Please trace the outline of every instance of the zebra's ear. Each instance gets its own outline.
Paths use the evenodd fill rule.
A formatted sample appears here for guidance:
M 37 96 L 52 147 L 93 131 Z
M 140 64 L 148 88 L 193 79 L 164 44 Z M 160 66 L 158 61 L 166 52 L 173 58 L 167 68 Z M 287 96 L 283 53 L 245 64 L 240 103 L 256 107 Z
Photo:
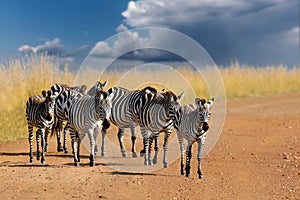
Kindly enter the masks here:
M 181 101 L 185 94 L 184 90 L 178 97 L 177 97 L 179 101 Z
M 47 93 L 47 98 L 50 98 L 51 96 L 51 90 L 48 90 Z
M 197 106 L 198 107 L 202 106 L 201 103 L 201 102 L 200 98 L 195 98 L 195 103 Z
M 81 88 L 82 91 L 80 92 L 84 93 L 87 89 L 87 86 L 86 85 L 82 85 Z
M 45 97 L 47 96 L 47 93 L 44 89 L 42 92 L 42 96 Z
M 106 87 L 107 85 L 107 79 L 102 85 L 100 81 L 99 84 L 100 82 L 100 86 L 102 89 Z
M 195 102 L 198 108 L 199 107 L 203 107 L 205 105 L 206 101 L 204 98 L 200 99 L 201 98 L 195 98 Z
M 210 99 L 207 103 L 208 104 L 211 106 L 214 102 L 214 97 Z
M 110 103 L 111 102 L 113 97 L 113 93 L 108 94 L 110 93 L 106 93 L 109 95 L 106 97 L 106 101 L 107 99 Z

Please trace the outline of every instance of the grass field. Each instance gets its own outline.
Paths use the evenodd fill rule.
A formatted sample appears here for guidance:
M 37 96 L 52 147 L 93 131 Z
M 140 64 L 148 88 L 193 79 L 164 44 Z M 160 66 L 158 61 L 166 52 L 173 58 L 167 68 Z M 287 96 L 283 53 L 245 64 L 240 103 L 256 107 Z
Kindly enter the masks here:
M 0 100 L 0 143 L 15 140 L 21 138 L 27 138 L 27 127 L 25 115 L 25 105 L 28 97 L 37 94 L 41 94 L 41 91 L 49 89 L 54 83 L 64 83 L 72 85 L 76 76 L 75 72 L 70 72 L 66 66 L 64 70 L 59 70 L 58 64 L 47 56 L 41 56 L 36 58 L 30 57 L 23 59 L 13 59 L 4 65 L 0 65 L 0 87 L 1 91 Z M 300 67 L 289 69 L 284 66 L 267 66 L 263 67 L 243 66 L 237 62 L 229 66 L 220 69 L 226 91 L 227 99 L 243 98 L 250 96 L 257 96 L 270 94 L 283 93 L 300 92 Z M 199 76 L 195 75 L 192 70 L 182 69 L 178 67 L 177 71 L 189 78 L 192 87 L 196 93 L 206 97 L 209 95 L 207 88 L 203 80 L 199 80 Z M 146 83 L 152 77 L 164 79 L 171 79 L 169 74 L 160 73 L 154 74 L 150 72 L 146 74 L 140 74 L 136 72 L 133 77 L 143 77 Z M 109 81 L 108 87 L 114 86 L 117 79 L 124 74 L 116 72 L 105 75 Z M 97 74 L 95 71 L 91 70 L 87 72 L 87 77 Z M 152 85 L 159 89 L 163 86 L 153 83 Z M 131 84 L 135 85 L 134 78 L 132 78 Z M 88 87 L 93 83 L 88 83 L 88 79 L 86 79 Z M 167 88 L 173 90 L 175 88 Z

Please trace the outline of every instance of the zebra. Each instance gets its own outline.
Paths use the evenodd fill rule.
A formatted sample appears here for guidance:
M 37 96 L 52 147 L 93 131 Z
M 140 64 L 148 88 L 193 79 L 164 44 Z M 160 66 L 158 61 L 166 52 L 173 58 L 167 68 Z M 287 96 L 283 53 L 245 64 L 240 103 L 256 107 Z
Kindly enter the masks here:
M 42 97 L 37 95 L 30 97 L 29 98 L 26 103 L 26 116 L 28 127 L 29 136 L 28 137 L 30 147 L 30 151 L 29 155 L 31 164 L 33 161 L 33 152 L 32 148 L 33 148 L 32 144 L 33 140 L 33 127 L 37 127 L 38 129 L 36 132 L 37 154 L 37 160 L 40 160 L 41 155 L 41 163 L 45 165 L 45 156 L 44 154 L 47 141 L 45 140 L 54 122 L 54 112 L 55 98 L 51 94 L 50 89 L 48 92 L 44 91 L 42 92 L 43 96 Z M 39 141 L 41 137 L 41 142 L 42 152 L 40 152 Z
M 127 157 L 127 153 L 125 149 L 124 144 L 123 138 L 124 136 L 124 132 L 126 128 L 130 128 L 131 132 L 132 150 L 131 148 L 132 153 L 132 157 L 137 157 L 135 145 L 136 137 L 135 129 L 138 124 L 132 116 L 133 112 L 129 110 L 130 106 L 135 104 L 141 97 L 143 95 L 147 93 L 157 93 L 157 91 L 154 87 L 147 86 L 141 90 L 137 90 L 131 91 L 127 89 L 120 87 L 113 87 L 107 91 L 114 93 L 112 100 L 112 107 L 110 121 L 119 128 L 117 134 L 120 147 L 121 153 L 123 157 Z M 105 156 L 106 152 L 105 151 L 105 143 L 106 129 L 103 125 L 102 134 L 102 139 L 101 156 Z
M 86 87 L 85 85 L 81 85 L 83 86 L 79 86 L 70 88 L 66 88 L 58 95 L 56 99 L 55 114 L 57 121 L 52 129 L 51 137 L 52 136 L 56 134 L 58 135 L 58 151 L 61 151 L 61 148 L 60 137 L 64 121 L 66 121 L 66 119 L 64 111 L 66 104 L 67 100 L 70 98 L 74 98 L 82 95 L 79 93 L 83 94 L 87 88 Z M 95 95 L 97 89 L 98 90 L 103 90 L 106 85 L 107 85 L 107 81 L 106 80 L 103 84 L 99 81 L 97 81 L 95 85 L 88 91 L 86 95 Z M 68 153 L 66 142 L 66 135 L 68 131 L 68 124 L 66 124 L 64 130 L 64 141 L 62 149 L 63 149 L 64 153 Z M 67 91 L 69 92 L 64 92 Z
M 57 138 L 57 151 L 60 152 L 64 151 L 63 152 L 67 153 L 68 151 L 66 148 L 65 141 L 66 143 L 66 131 L 68 130 L 64 130 L 64 144 L 62 147 L 61 142 L 61 132 L 63 127 L 63 123 L 64 123 L 60 118 L 56 116 L 56 112 L 55 114 L 55 121 L 54 125 L 57 127 L 52 127 L 52 131 L 51 136 L 55 135 L 53 134 L 55 133 Z M 67 90 L 72 90 L 77 91 L 82 93 L 86 91 L 87 88 L 86 85 L 76 86 L 72 87 L 65 84 L 55 84 L 50 88 L 51 94 L 55 99 L 64 91 Z M 47 144 L 46 147 L 46 149 L 48 152 L 47 148 Z M 57 101 L 56 104 L 54 105 L 57 105 Z M 53 132 L 54 130 L 55 132 Z M 46 139 L 47 141 L 47 138 Z
M 97 136 L 102 127 L 103 120 L 110 117 L 111 107 L 111 100 L 113 96 L 113 91 L 107 93 L 101 90 L 96 92 L 95 96 L 83 96 L 76 98 L 68 100 L 66 108 L 65 113 L 69 122 L 69 129 L 74 151 L 74 162 L 75 166 L 79 166 L 80 160 L 80 148 L 81 138 L 79 134 L 88 134 L 90 142 L 90 166 L 94 166 L 95 164 L 94 158 L 95 154 L 95 141 L 97 138 Z
M 69 125 L 67 119 L 65 112 L 67 108 L 67 103 L 68 101 L 82 96 L 86 96 L 86 94 L 81 93 L 83 92 L 78 92 L 74 90 L 65 90 L 58 95 L 55 101 L 55 108 L 54 110 L 55 116 L 57 119 L 55 123 L 53 125 L 51 135 L 52 136 L 57 134 L 62 130 L 63 124 L 65 121 L 67 122 L 65 126 L 64 127 L 64 141 L 63 145 L 64 153 L 68 153 L 66 141 L 66 133 L 67 135 Z
M 163 164 L 166 169 L 168 167 L 168 163 L 166 158 L 168 141 L 169 136 L 172 132 L 173 126 L 173 121 L 170 116 L 172 110 L 176 110 L 180 105 L 180 101 L 184 95 L 184 91 L 177 97 L 172 91 L 168 91 L 160 94 L 147 93 L 142 96 L 136 104 L 133 104 L 134 108 L 130 108 L 131 110 L 135 110 L 134 117 L 138 123 L 140 127 L 143 138 L 144 148 L 141 155 L 144 156 L 144 165 L 151 165 L 156 163 L 158 151 L 158 147 L 156 145 L 155 151 L 155 155 L 153 161 L 150 158 L 151 149 L 153 138 L 157 139 L 160 132 L 165 132 L 163 148 L 164 149 Z M 151 133 L 150 137 L 147 136 Z
M 207 130 L 209 129 L 209 122 L 211 113 L 210 108 L 214 102 L 214 98 L 210 99 L 207 103 L 205 99 L 196 98 L 195 101 L 196 106 L 191 104 L 188 104 L 180 107 L 173 117 L 174 117 L 174 126 L 177 131 L 177 134 L 181 152 L 181 175 L 184 175 L 184 156 L 185 146 L 183 140 L 184 137 L 188 142 L 186 154 L 186 167 L 185 169 L 186 173 L 186 177 L 190 177 L 190 163 L 192 155 L 192 145 L 196 142 L 198 142 L 198 171 L 197 171 L 199 179 L 203 179 L 203 175 L 201 170 L 202 150 L 205 143 Z
M 107 81 L 106 81 L 102 83 L 99 81 L 97 81 L 95 85 L 91 88 L 89 90 L 86 94 L 90 96 L 94 96 L 97 92 L 98 91 L 103 90 L 107 85 Z

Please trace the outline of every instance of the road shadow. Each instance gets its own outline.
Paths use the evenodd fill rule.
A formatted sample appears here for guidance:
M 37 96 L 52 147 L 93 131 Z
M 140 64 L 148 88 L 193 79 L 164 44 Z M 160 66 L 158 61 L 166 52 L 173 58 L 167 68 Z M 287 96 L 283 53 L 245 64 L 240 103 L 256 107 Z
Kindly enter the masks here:
M 53 157 L 72 158 L 74 157 L 73 154 L 56 153 L 52 152 L 47 152 L 46 151 L 45 156 L 49 157 Z M 29 152 L 0 152 L 0 156 L 29 156 Z M 81 158 L 89 158 L 89 156 L 87 155 L 80 155 Z M 36 152 L 33 152 L 34 157 L 36 154 Z
M 165 174 L 150 173 L 134 172 L 128 172 L 114 171 L 112 172 L 107 172 L 107 174 L 114 175 L 122 175 L 137 176 L 161 176 L 165 177 L 168 176 L 168 177 L 172 176 L 176 177 L 178 176 Z

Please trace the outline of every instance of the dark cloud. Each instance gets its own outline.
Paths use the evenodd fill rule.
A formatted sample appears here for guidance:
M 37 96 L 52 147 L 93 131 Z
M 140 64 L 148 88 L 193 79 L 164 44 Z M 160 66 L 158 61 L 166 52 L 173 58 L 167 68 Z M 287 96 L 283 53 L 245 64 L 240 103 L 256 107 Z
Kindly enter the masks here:
M 196 40 L 204 47 L 217 63 L 226 65 L 233 59 L 237 59 L 243 63 L 258 65 L 262 65 L 285 64 L 290 66 L 299 65 L 299 1 L 295 0 L 265 0 L 243 1 L 234 0 L 232 1 L 221 0 L 213 1 L 204 1 L 188 0 L 183 4 L 179 1 L 170 1 L 164 0 L 159 3 L 156 1 L 145 1 L 129 2 L 127 10 L 123 12 L 126 23 L 132 27 L 155 26 L 159 26 L 168 27 L 184 33 Z M 296 34 L 287 34 L 293 30 L 298 31 L 298 38 Z M 290 40 L 294 40 L 297 45 L 291 44 Z

